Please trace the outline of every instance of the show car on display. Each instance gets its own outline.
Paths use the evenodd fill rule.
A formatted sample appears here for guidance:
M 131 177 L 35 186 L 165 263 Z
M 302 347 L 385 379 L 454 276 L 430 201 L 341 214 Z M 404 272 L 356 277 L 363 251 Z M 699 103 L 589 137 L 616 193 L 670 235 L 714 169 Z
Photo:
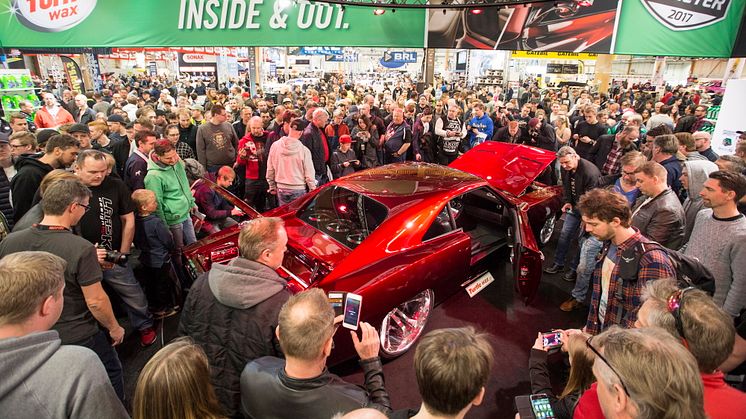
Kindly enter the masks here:
M 561 206 L 561 187 L 544 185 L 534 180 L 554 161 L 554 153 L 533 147 L 497 142 L 486 142 L 469 151 L 447 166 L 424 163 L 398 163 L 357 172 L 328 183 L 286 205 L 261 214 L 216 185 L 210 185 L 244 211 L 247 217 L 274 216 L 283 218 L 288 236 L 288 249 L 282 266 L 278 271 L 293 292 L 300 292 L 310 287 L 319 287 L 326 291 L 351 292 L 362 296 L 361 320 L 376 326 L 380 333 L 382 356 L 394 357 L 407 351 L 421 334 L 434 306 L 464 288 L 471 297 L 494 280 L 489 268 L 497 251 L 511 260 L 516 291 L 527 304 L 534 298 L 541 278 L 543 254 L 539 248 L 551 237 Z M 186 248 L 185 255 L 190 273 L 194 278 L 215 263 L 225 263 L 238 256 L 239 225 L 209 236 Z M 355 353 L 349 338 L 337 338 L 334 360 L 351 358 Z

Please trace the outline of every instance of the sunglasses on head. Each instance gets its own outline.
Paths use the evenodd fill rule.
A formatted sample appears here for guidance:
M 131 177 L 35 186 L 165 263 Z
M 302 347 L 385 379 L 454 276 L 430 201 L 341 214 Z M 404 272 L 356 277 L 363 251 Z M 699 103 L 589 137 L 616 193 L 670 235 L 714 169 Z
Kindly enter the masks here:
M 696 289 L 695 287 L 688 287 L 686 288 L 677 290 L 667 299 L 667 308 L 674 318 L 677 331 L 682 339 L 684 345 L 688 348 L 688 343 L 684 333 L 682 317 L 681 316 L 681 312 L 683 305 L 683 297 L 688 291 Z
M 621 376 L 614 368 L 609 362 L 596 348 L 592 346 L 591 341 L 593 339 L 593 335 L 586 340 L 586 345 L 600 360 L 606 364 L 609 368 L 617 377 L 627 397 L 631 397 L 629 392 Z

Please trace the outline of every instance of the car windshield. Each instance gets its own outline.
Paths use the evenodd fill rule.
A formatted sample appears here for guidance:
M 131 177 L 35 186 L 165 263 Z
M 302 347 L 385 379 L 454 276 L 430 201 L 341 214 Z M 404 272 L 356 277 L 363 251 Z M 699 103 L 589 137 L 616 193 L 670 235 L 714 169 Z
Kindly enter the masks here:
M 317 194 L 299 213 L 300 219 L 323 233 L 327 234 L 349 249 L 354 249 L 384 221 L 388 214 L 388 209 L 382 204 L 366 196 L 338 186 L 329 186 Z

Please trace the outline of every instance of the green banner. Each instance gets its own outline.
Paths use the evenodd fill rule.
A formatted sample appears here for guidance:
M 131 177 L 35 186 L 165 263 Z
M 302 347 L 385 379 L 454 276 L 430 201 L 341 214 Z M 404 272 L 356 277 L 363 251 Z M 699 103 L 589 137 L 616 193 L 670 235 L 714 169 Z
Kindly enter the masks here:
M 619 13 L 613 51 L 617 54 L 697 57 L 730 57 L 736 36 L 738 33 L 744 11 L 744 0 L 622 0 L 621 13 Z
M 400 47 L 423 48 L 424 42 L 426 10 L 401 9 L 394 13 L 390 11 L 379 16 L 373 14 L 373 8 L 332 5 L 317 2 L 282 0 L 0 0 L 0 46 L 23 48 L 80 47 L 261 46 L 325 46 L 334 45 L 364 47 Z

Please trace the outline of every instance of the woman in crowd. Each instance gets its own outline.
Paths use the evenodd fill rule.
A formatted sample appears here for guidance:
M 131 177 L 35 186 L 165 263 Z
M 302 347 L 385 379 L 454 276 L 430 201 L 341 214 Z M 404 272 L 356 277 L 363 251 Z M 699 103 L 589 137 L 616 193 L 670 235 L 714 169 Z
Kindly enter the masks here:
M 572 133 L 569 127 L 569 120 L 566 115 L 559 115 L 555 121 L 555 134 L 558 144 L 558 148 L 563 146 L 567 144 L 571 137 Z
M 141 372 L 137 382 L 133 403 L 133 419 L 219 419 L 225 417 L 220 414 L 220 407 L 210 382 L 210 375 L 208 362 L 203 350 L 186 338 L 173 341 L 156 353 L 147 363 Z
M 370 168 L 378 166 L 378 161 L 377 152 L 379 140 L 379 135 L 377 130 L 372 125 L 369 118 L 365 115 L 361 115 L 357 120 L 357 124 L 352 128 L 351 136 L 355 144 L 356 151 L 363 168 Z
M 547 363 L 548 348 L 544 347 L 543 333 L 539 333 L 530 353 L 529 370 L 532 394 L 544 393 L 549 397 L 552 408 L 558 419 L 571 419 L 577 402 L 580 397 L 591 385 L 595 380 L 592 369 L 595 357 L 586 345 L 586 341 L 589 336 L 579 331 L 571 331 L 560 331 L 562 344 L 561 350 L 569 355 L 570 371 L 567 383 L 559 396 L 555 396 Z

